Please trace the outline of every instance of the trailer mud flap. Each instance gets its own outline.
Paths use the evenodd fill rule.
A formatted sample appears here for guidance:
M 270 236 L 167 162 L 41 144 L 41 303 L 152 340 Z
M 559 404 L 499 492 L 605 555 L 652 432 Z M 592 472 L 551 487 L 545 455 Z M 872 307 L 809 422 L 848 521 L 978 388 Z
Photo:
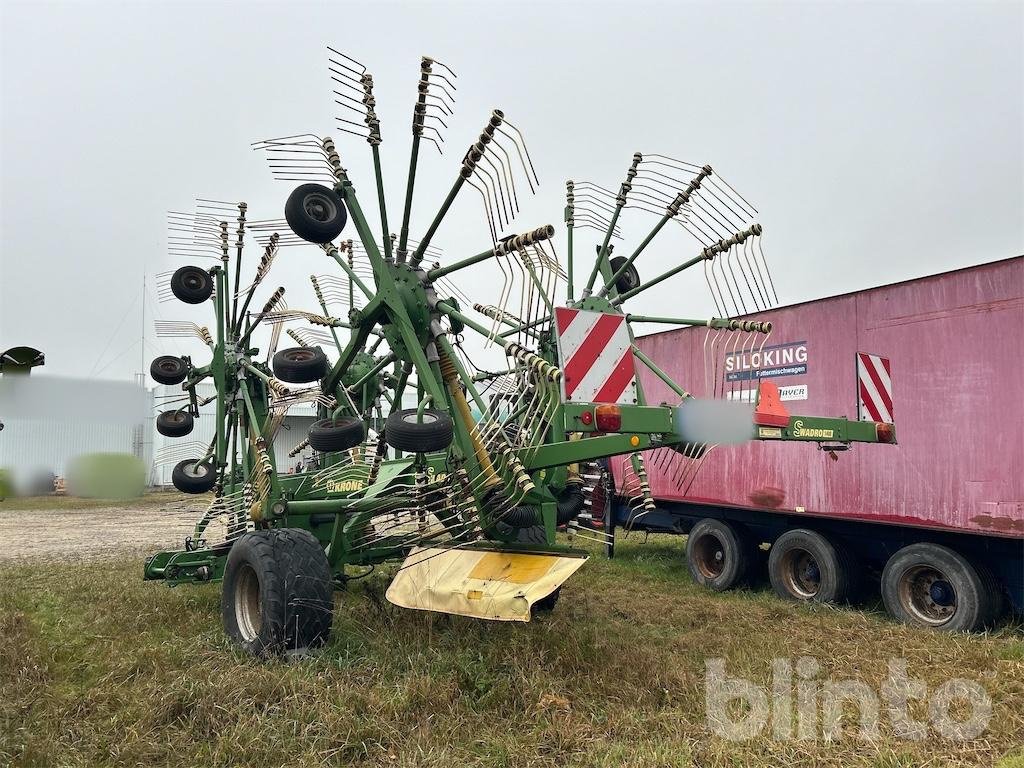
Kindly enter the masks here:
M 587 561 L 585 555 L 571 556 L 537 553 L 521 553 L 491 550 L 487 551 L 451 548 L 413 548 L 385 594 L 390 602 L 401 607 L 503 621 L 529 621 L 532 605 L 553 592 Z

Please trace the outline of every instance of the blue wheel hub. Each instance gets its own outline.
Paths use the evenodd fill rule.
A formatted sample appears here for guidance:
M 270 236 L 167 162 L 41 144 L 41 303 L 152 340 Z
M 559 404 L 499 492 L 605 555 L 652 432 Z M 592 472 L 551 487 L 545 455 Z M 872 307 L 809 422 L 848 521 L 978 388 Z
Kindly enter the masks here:
M 955 601 L 955 593 L 951 585 L 946 580 L 937 580 L 930 585 L 929 590 L 929 596 L 933 602 L 940 606 L 947 607 L 953 605 Z

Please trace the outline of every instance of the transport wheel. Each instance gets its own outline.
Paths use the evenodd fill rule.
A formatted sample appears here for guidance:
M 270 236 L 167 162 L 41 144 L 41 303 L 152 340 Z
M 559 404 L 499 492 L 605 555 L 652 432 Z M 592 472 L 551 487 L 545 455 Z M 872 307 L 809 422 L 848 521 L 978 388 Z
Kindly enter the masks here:
M 324 377 L 328 371 L 328 363 L 325 353 L 318 347 L 297 347 L 277 351 L 272 360 L 272 365 L 276 378 L 289 383 L 309 383 L 317 381 Z
M 267 657 L 320 646 L 328 639 L 333 618 L 333 591 L 330 567 L 322 545 L 309 531 L 289 528 L 246 532 L 232 545 L 225 567 L 222 596 L 222 620 L 226 634 L 247 652 L 255 656 Z
M 193 431 L 194 425 L 194 419 L 191 413 L 185 410 L 161 412 L 156 419 L 156 428 L 159 433 L 167 437 L 179 437 L 187 435 Z
M 207 271 L 199 267 L 193 266 L 184 266 L 174 272 L 170 281 L 170 287 L 174 296 L 184 303 L 193 304 L 199 304 L 205 301 L 211 296 L 214 289 L 213 279 Z
M 852 564 L 845 552 L 839 551 L 822 535 L 808 529 L 794 529 L 782 534 L 772 545 L 769 553 L 768 568 L 771 584 L 777 595 L 786 599 L 827 603 L 838 603 L 848 599 L 852 591 L 854 576 Z
M 619 294 L 624 293 L 639 287 L 640 283 L 640 279 L 635 264 L 631 264 L 627 270 L 616 280 L 615 286 Z M 622 266 L 627 261 L 626 257 L 619 256 L 611 259 L 609 263 L 612 274 L 615 274 Z
M 686 555 L 690 573 L 696 583 L 715 591 L 723 591 L 733 588 L 746 577 L 750 560 L 748 543 L 734 525 L 720 520 L 705 518 L 694 525 L 689 534 L 686 545 Z
M 285 206 L 285 217 L 292 231 L 301 238 L 309 242 L 320 244 L 328 243 L 340 235 L 347 221 L 347 213 L 342 199 L 334 190 L 319 184 L 309 183 L 298 186 L 289 196 Z
M 451 418 L 446 412 L 430 409 L 424 409 L 421 421 L 415 407 L 394 412 L 388 416 L 385 426 L 385 440 L 391 447 L 410 453 L 428 453 L 447 449 L 453 439 L 453 423 Z
M 312 426 L 309 432 L 309 444 L 313 449 L 324 452 L 344 451 L 357 446 L 363 442 L 365 435 L 364 425 L 361 419 L 354 417 L 343 417 L 336 419 L 329 419 L 318 421 Z
M 150 371 L 152 378 L 160 384 L 171 385 L 179 384 L 187 378 L 188 372 L 188 365 L 183 358 L 171 356 L 159 356 L 152 361 Z
M 195 494 L 201 494 L 210 491 L 216 483 L 217 473 L 210 462 L 200 462 L 196 460 L 184 460 L 176 465 L 172 471 L 172 483 L 176 489 L 184 493 Z
M 993 618 L 1001 595 L 999 589 L 993 592 L 990 574 L 982 576 L 977 568 L 966 558 L 950 548 L 930 543 L 916 543 L 902 548 L 891 557 L 883 570 L 881 588 L 883 601 L 889 613 L 902 623 L 934 628 L 949 632 L 974 631 Z

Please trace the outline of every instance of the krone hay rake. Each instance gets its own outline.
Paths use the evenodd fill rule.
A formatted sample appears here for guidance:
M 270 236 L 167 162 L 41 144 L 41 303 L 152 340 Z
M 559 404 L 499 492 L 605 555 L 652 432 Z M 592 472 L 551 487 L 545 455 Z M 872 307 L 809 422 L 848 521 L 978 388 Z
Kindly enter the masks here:
M 157 459 L 176 463 L 172 477 L 177 489 L 214 496 L 182 550 L 155 553 L 145 562 L 145 577 L 175 584 L 221 580 L 224 630 L 252 654 L 274 654 L 324 643 L 332 624 L 332 591 L 364 567 L 390 561 L 402 562 L 386 596 L 400 606 L 499 620 L 529 620 L 532 611 L 552 608 L 561 584 L 585 562 L 586 554 L 555 542 L 562 526 L 579 537 L 600 535 L 579 525 L 603 457 L 628 454 L 638 514 L 653 507 L 641 452 L 656 448 L 692 468 L 704 460 L 728 422 L 740 408 L 742 439 L 802 440 L 844 447 L 852 441 L 894 442 L 892 425 L 787 415 L 772 384 L 762 383 L 753 403 L 731 403 L 720 369 L 706 364 L 704 398 L 694 398 L 635 347 L 631 322 L 706 326 L 708 361 L 723 351 L 763 347 L 771 324 L 733 318 L 776 302 L 753 207 L 707 165 L 695 165 L 656 154 L 634 154 L 623 181 L 614 190 L 586 181 L 567 182 L 565 270 L 555 255 L 553 225 L 509 232 L 523 198 L 540 184 L 520 131 L 496 108 L 460 161 L 451 186 L 419 241 L 408 236 L 421 144 L 443 149 L 445 128 L 453 113 L 456 74 L 435 60 L 423 57 L 413 117 L 411 155 L 398 235 L 389 228 L 372 76 L 352 58 L 328 48 L 338 130 L 365 138 L 372 155 L 380 229 L 367 218 L 333 139 L 306 134 L 257 142 L 276 178 L 299 183 L 285 204 L 285 220 L 249 220 L 247 205 L 199 199 L 193 212 L 169 214 L 171 255 L 211 259 L 213 267 L 185 266 L 165 275 L 164 296 L 213 307 L 212 326 L 162 321 L 160 336 L 197 336 L 210 350 L 210 360 L 200 366 L 187 357 L 160 356 L 150 366 L 153 379 L 184 391 L 156 420 L 162 435 L 189 436 L 203 406 L 215 401 L 216 434 L 211 442 L 181 441 Z M 627 315 L 625 302 L 693 266 L 703 270 L 719 316 L 693 319 Z M 314 243 L 338 269 L 310 279 L 320 307 L 310 310 L 289 309 L 280 286 L 262 304 L 251 305 L 282 248 Z M 489 241 L 482 252 L 442 265 L 433 238 L 460 193 L 479 196 Z M 693 256 L 644 282 L 635 264 L 667 225 L 680 227 L 695 242 Z M 290 409 L 301 404 L 320 414 L 305 439 L 288 454 L 303 461 L 302 472 L 278 472 L 274 441 Z M 496 304 L 474 303 L 450 279 L 475 264 L 490 265 L 501 293 Z M 654 225 L 628 256 L 612 256 L 624 211 L 654 217 Z M 647 403 L 635 367 L 646 366 L 679 397 L 675 404 Z M 578 282 L 573 270 L 574 239 L 595 232 L 596 259 Z M 254 242 L 262 251 L 251 280 L 242 285 L 243 250 Z M 466 352 L 502 357 L 504 364 L 478 368 Z M 216 398 L 201 399 L 195 387 L 212 380 Z M 277 350 L 285 331 L 298 346 Z M 347 224 L 354 238 L 340 239 Z

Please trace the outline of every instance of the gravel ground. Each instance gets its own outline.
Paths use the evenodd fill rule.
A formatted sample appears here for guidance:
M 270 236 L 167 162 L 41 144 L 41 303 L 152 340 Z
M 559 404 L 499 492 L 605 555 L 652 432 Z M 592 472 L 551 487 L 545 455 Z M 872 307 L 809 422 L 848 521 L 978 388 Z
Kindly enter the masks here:
M 113 552 L 136 551 L 140 552 L 182 547 L 185 536 L 190 535 L 205 506 L 204 500 L 171 501 L 157 504 L 145 498 L 120 505 L 74 508 L 72 500 L 62 499 L 59 507 L 44 507 L 29 509 L 4 509 L 0 504 L 0 562 L 27 559 L 63 559 L 84 560 L 107 556 Z

